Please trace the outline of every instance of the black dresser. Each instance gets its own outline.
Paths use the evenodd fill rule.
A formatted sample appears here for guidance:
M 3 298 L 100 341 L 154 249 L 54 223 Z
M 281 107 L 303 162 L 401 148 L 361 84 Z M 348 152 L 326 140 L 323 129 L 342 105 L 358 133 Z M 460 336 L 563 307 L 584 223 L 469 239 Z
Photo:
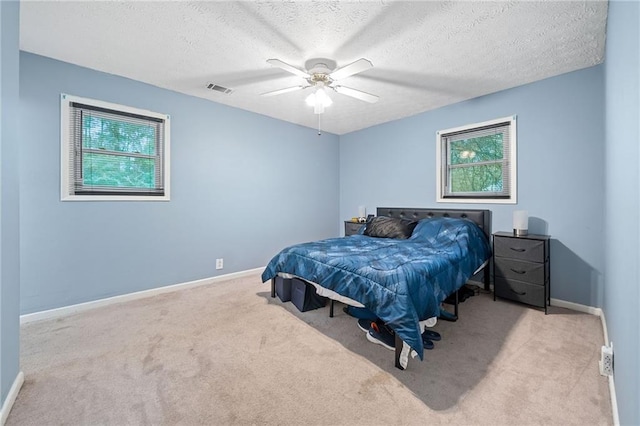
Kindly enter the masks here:
M 550 302 L 550 236 L 533 234 L 524 236 L 516 236 L 512 233 L 506 232 L 493 233 L 494 300 L 498 297 L 509 299 L 530 305 L 545 308 L 545 315 Z
M 348 236 L 357 234 L 361 227 L 365 223 L 361 223 L 350 221 L 344 221 L 345 227 L 345 236 Z

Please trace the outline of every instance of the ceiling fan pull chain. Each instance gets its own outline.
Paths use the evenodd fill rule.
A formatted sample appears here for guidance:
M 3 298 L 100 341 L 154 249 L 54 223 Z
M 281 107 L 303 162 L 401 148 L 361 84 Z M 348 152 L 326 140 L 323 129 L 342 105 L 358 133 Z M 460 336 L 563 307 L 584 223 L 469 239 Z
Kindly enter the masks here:
M 317 114 L 318 116 L 318 136 L 322 135 L 321 134 L 321 118 L 322 114 Z

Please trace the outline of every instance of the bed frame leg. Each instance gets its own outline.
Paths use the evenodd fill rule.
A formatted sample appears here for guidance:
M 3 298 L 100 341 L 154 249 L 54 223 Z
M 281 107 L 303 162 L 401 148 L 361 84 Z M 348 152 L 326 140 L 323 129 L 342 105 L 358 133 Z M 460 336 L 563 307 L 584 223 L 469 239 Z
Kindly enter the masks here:
M 330 301 L 330 311 L 329 315 L 331 319 L 332 318 L 334 317 L 334 302 L 335 302 L 332 298 Z
M 276 294 L 275 285 L 275 278 L 272 278 L 271 281 L 271 297 L 274 298 L 275 298 Z
M 459 291 L 457 291 L 456 290 L 455 295 L 454 313 L 456 320 L 458 319 L 459 305 Z
M 400 359 L 404 343 L 397 333 L 395 335 L 395 367 L 401 370 L 404 370 L 405 368 L 401 366 Z
M 490 271 L 489 264 L 487 264 L 484 269 L 484 289 L 487 291 L 491 290 L 490 289 Z

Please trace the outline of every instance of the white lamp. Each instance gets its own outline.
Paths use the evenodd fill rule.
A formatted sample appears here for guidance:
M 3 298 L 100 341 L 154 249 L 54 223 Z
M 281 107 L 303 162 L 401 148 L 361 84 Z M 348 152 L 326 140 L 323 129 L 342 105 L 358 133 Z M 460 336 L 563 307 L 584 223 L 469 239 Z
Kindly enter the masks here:
M 359 212 L 358 215 L 359 218 L 366 218 L 366 207 L 364 206 L 359 206 L 358 211 Z
M 525 210 L 517 210 L 513 212 L 513 229 L 514 235 L 519 236 L 524 236 L 528 234 L 528 212 Z

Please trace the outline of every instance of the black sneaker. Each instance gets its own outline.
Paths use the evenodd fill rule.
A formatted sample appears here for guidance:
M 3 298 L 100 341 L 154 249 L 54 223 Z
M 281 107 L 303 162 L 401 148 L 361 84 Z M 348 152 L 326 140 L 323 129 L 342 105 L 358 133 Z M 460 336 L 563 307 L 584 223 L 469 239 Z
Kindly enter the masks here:
M 454 322 L 458 320 L 457 316 L 443 309 L 442 308 L 438 317 L 439 319 L 447 321 Z
M 423 335 L 422 338 L 423 344 L 423 348 L 429 350 L 433 349 L 435 345 L 434 345 L 433 341 L 432 341 L 428 339 Z
M 390 350 L 395 350 L 395 335 L 392 329 L 390 329 L 386 324 L 380 324 L 373 322 L 370 327 L 367 334 L 367 339 L 371 342 L 381 345 Z
M 438 332 L 426 329 L 425 329 L 423 333 L 422 334 L 422 338 L 424 339 L 428 339 L 432 341 L 439 341 L 441 340 L 441 336 Z
M 368 319 L 359 319 L 357 322 L 359 328 L 366 333 L 368 332 L 370 328 L 373 321 Z

